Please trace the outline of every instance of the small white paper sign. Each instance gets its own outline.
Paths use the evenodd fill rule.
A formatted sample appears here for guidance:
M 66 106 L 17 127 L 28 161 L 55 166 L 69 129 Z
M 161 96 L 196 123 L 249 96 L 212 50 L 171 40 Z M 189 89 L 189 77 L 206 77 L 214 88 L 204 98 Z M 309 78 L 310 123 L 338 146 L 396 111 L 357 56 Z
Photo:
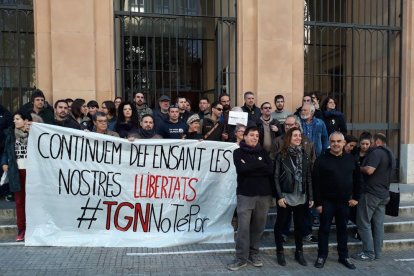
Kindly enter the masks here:
M 230 111 L 229 113 L 229 117 L 228 124 L 231 125 L 235 125 L 240 124 L 246 126 L 247 126 L 248 118 L 248 113 L 246 112 Z

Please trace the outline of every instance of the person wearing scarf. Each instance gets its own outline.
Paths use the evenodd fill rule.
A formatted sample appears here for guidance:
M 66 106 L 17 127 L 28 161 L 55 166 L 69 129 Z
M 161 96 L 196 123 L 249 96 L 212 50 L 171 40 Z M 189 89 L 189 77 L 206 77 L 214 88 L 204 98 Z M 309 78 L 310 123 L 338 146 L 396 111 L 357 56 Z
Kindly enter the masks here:
M 247 261 L 256 267 L 261 267 L 263 264 L 258 255 L 259 251 L 260 240 L 264 230 L 267 218 L 267 214 L 271 203 L 273 191 L 272 179 L 273 171 L 273 163 L 269 156 L 259 144 L 259 128 L 252 126 L 246 129 L 244 133 L 244 140 L 240 142 L 240 147 L 233 152 L 233 158 L 237 174 L 237 205 L 238 223 L 236 243 L 236 259 L 226 267 L 230 270 L 235 271 L 247 266 Z
M 26 226 L 25 203 L 26 168 L 25 163 L 27 159 L 27 148 L 29 124 L 32 120 L 31 115 L 20 111 L 17 111 L 13 116 L 14 125 L 6 131 L 6 136 L 4 153 L 2 157 L 1 163 L 3 171 L 8 173 L 10 191 L 15 193 L 16 215 L 18 233 L 15 241 L 24 241 Z
M 304 151 L 302 145 L 302 135 L 300 129 L 296 127 L 291 127 L 284 136 L 284 144 L 279 155 L 277 155 L 275 162 L 274 181 L 276 186 L 277 208 L 277 218 L 274 228 L 274 232 L 276 244 L 277 262 L 282 266 L 286 266 L 286 262 L 284 254 L 282 231 L 291 212 L 293 212 L 295 245 L 296 246 L 295 259 L 301 265 L 306 266 L 307 263 L 303 255 L 302 229 L 305 212 L 305 205 L 308 205 L 310 209 L 313 205 L 311 161 L 309 156 Z

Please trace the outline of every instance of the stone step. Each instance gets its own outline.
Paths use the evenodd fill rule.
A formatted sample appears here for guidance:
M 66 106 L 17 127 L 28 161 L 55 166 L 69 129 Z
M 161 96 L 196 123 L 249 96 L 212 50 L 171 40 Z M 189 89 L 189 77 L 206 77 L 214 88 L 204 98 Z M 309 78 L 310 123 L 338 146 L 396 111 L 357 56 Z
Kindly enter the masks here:
M 409 201 L 414 202 L 414 184 L 402 184 L 392 183 L 389 190 L 397 192 L 399 186 L 400 192 L 400 201 L 411 202 Z
M 173 253 L 173 254 L 178 255 L 182 252 L 186 252 L 190 251 L 195 253 L 199 252 L 204 254 L 213 253 L 234 253 L 235 243 L 225 243 L 223 244 L 197 244 L 185 245 L 174 247 L 168 247 L 162 249 L 163 254 Z M 406 233 L 385 233 L 383 250 L 399 250 L 414 249 L 414 232 L 408 232 Z M 275 254 L 275 245 L 273 237 L 269 238 L 263 237 L 261 243 L 261 249 L 262 253 L 273 255 Z M 8 234 L 6 235 L 0 235 L 0 246 L 24 246 L 24 242 L 15 242 L 15 234 Z M 317 244 L 304 242 L 303 248 L 305 252 L 305 256 L 308 260 L 313 262 L 317 252 Z M 286 257 L 290 259 L 295 250 L 294 240 L 292 236 L 290 236 L 284 246 Z M 361 248 L 361 242 L 350 237 L 348 240 L 348 247 L 351 254 L 360 250 Z M 152 254 L 149 252 L 159 252 L 159 249 L 155 248 L 132 248 L 128 251 L 132 254 L 140 254 L 140 251 L 144 255 Z M 336 251 L 336 235 L 330 235 L 329 248 L 330 252 Z
M 406 232 L 404 233 L 385 233 L 384 238 L 384 243 L 383 250 L 395 250 L 414 249 L 414 232 Z M 275 252 L 275 247 L 274 240 L 273 236 L 270 238 L 266 238 L 264 237 L 262 242 L 263 246 L 262 250 L 274 254 Z M 361 241 L 348 237 L 348 248 L 351 253 L 361 250 Z M 284 249 L 292 254 L 295 250 L 294 240 L 293 236 L 290 236 L 285 244 Z M 312 243 L 304 242 L 304 251 L 309 253 L 310 252 L 316 254 L 317 249 L 318 245 L 316 243 Z M 329 250 L 332 251 L 336 251 L 336 235 L 330 235 Z
M 397 232 L 410 231 L 414 231 L 414 216 L 410 215 L 406 215 L 409 213 L 414 212 L 414 206 L 400 206 L 400 216 L 396 217 L 386 216 L 385 217 L 384 227 L 386 232 Z M 276 220 L 277 214 L 273 212 L 269 212 L 267 220 L 266 227 L 267 231 L 272 231 Z M 319 227 L 315 226 L 314 226 L 312 230 L 317 231 Z M 348 228 L 352 228 L 355 226 L 349 223 Z M 293 232 L 293 221 L 291 225 L 291 229 Z M 335 229 L 335 224 L 330 228 Z M 401 214 L 405 214 L 404 216 Z

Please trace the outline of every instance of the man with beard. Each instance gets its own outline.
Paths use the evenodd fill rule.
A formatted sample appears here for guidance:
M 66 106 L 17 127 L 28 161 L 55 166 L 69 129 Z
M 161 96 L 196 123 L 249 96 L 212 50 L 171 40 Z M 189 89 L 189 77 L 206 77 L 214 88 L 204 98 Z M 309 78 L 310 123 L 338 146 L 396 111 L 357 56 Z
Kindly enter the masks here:
M 272 118 L 277 119 L 283 125 L 288 115 L 292 114 L 291 112 L 286 110 L 284 107 L 285 102 L 284 97 L 283 95 L 276 95 L 274 99 L 274 101 L 276 108 L 274 112 L 272 112 Z
M 230 103 L 231 103 L 229 95 L 225 93 L 224 93 L 219 96 L 219 102 L 222 106 L 223 110 L 222 115 L 220 116 L 220 120 L 223 124 L 224 126 L 223 132 L 226 133 L 230 134 L 229 140 L 232 138 L 234 138 L 234 128 L 235 126 L 228 125 L 229 113 L 231 109 L 231 107 Z
M 188 118 L 193 114 L 186 110 L 187 105 L 187 101 L 185 97 L 178 97 L 176 103 L 179 109 L 179 120 L 182 122 L 186 123 L 188 119 Z
M 307 137 L 311 139 L 314 144 L 315 148 L 315 152 L 317 157 L 321 154 L 323 150 L 327 149 L 329 145 L 328 140 L 328 136 L 326 127 L 324 122 L 320 119 L 314 117 L 315 109 L 314 105 L 310 104 L 303 104 L 301 110 L 301 121 L 303 132 Z
M 314 117 L 315 110 L 315 106 L 312 104 L 306 103 L 302 105 L 301 112 L 301 123 L 304 135 L 312 141 L 314 145 L 316 157 L 319 157 L 323 151 L 327 149 L 329 145 L 328 138 L 327 130 L 324 122 L 320 119 Z M 305 221 L 303 227 L 304 236 L 304 240 L 313 243 L 317 243 L 317 238 L 312 235 L 312 225 L 318 225 L 318 213 L 314 209 L 312 210 L 308 209 L 305 214 Z
M 134 97 L 134 100 L 138 114 L 139 119 L 141 119 L 143 115 L 149 114 L 152 115 L 153 113 L 151 108 L 149 108 L 145 102 L 144 94 L 140 92 L 137 92 Z
M 223 141 L 227 141 L 228 139 L 228 135 L 224 131 L 224 126 L 222 122 L 220 120 L 221 114 L 222 116 L 223 109 L 222 105 L 218 102 L 213 102 L 212 107 L 211 115 L 204 118 L 203 123 L 202 132 L 203 138 L 204 140 Z
M 282 128 L 278 120 L 271 117 L 271 104 L 268 102 L 264 102 L 261 106 L 260 111 L 261 109 L 261 116 L 259 120 L 257 120 L 256 124 L 259 129 L 259 142 L 265 151 L 270 154 L 275 147 L 276 138 L 282 134 L 281 128 Z M 270 155 L 271 157 L 274 155 Z
M 53 124 L 58 126 L 76 129 L 81 129 L 81 127 L 79 123 L 71 116 L 69 116 L 68 105 L 66 101 L 66 100 L 61 99 L 61 100 L 56 101 L 54 105 L 54 111 L 55 115 L 54 118 L 54 122 Z
M 162 136 L 156 133 L 154 126 L 154 119 L 152 115 L 146 114 L 141 118 L 140 123 L 141 128 L 135 133 L 129 136 L 128 139 L 130 138 L 141 139 L 162 139 Z
M 200 120 L 204 119 L 204 117 L 210 114 L 210 109 L 209 111 L 210 106 L 209 99 L 206 97 L 204 97 L 200 99 L 199 104 L 199 113 L 198 113 Z

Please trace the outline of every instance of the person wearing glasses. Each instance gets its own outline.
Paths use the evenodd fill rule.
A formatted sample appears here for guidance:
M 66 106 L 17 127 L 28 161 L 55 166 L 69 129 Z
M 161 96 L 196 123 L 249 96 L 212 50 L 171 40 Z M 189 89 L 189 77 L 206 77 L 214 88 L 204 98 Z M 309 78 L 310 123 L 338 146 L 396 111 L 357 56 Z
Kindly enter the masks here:
M 276 107 L 275 112 L 274 110 L 271 114 L 272 118 L 277 119 L 283 125 L 288 115 L 292 114 L 290 111 L 286 110 L 284 106 L 285 104 L 284 96 L 279 94 L 280 95 L 276 95 L 274 99 L 274 103 Z
M 92 117 L 93 124 L 94 126 L 92 132 L 94 132 L 102 134 L 111 135 L 109 136 L 119 137 L 119 134 L 116 132 L 112 131 L 108 129 L 108 119 L 106 114 L 102 112 L 96 112 Z
M 204 140 L 221 141 L 227 141 L 228 139 L 228 134 L 224 132 L 224 125 L 220 118 L 223 112 L 223 104 L 222 106 L 219 102 L 215 102 L 212 104 L 211 115 L 205 117 L 203 121 L 202 134 Z
M 259 130 L 259 142 L 265 151 L 270 154 L 271 150 L 275 148 L 275 144 L 276 138 L 282 134 L 282 128 L 280 123 L 277 119 L 273 119 L 271 116 L 272 108 L 270 102 L 264 102 L 260 108 L 261 114 L 260 118 L 255 122 Z

